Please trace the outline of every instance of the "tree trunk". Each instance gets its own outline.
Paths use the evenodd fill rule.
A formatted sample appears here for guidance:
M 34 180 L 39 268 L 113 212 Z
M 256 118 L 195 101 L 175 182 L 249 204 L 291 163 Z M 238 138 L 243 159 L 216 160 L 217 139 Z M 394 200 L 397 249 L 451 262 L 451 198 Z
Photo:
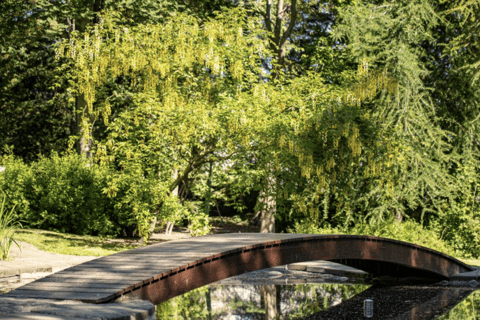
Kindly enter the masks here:
M 207 293 L 206 291 L 206 296 L 207 312 L 207 318 L 208 320 L 212 320 L 212 312 L 211 295 L 211 290 L 212 290 L 209 286 Z
M 84 139 L 85 133 L 85 129 L 82 125 L 83 120 L 81 114 L 86 112 L 87 106 L 86 100 L 85 100 L 83 95 L 79 95 L 76 99 L 76 107 L 75 105 L 76 113 L 76 118 L 77 134 L 79 138 L 77 146 L 77 150 L 78 154 L 82 155 L 88 158 L 92 157 L 91 149 L 93 145 L 93 140 L 90 133 L 87 134 L 88 138 Z M 90 116 L 86 116 L 88 119 L 88 124 L 91 125 L 93 124 L 93 120 Z
M 275 233 L 275 223 L 276 203 L 276 199 L 271 191 L 276 190 L 277 185 L 276 180 L 273 173 L 272 167 L 269 163 L 267 173 L 269 176 L 266 180 L 264 190 L 260 192 L 258 200 L 258 207 L 260 211 L 260 233 Z
M 272 17 L 272 0 L 267 0 L 265 11 L 265 21 L 266 29 L 274 34 L 270 38 L 270 47 L 273 52 L 275 52 L 275 59 L 279 66 L 275 68 L 273 72 L 274 78 L 278 78 L 282 68 L 285 64 L 286 44 L 287 39 L 290 37 L 296 23 L 297 15 L 297 0 L 292 0 L 289 9 L 288 5 L 284 3 L 284 0 L 278 0 L 277 7 L 277 11 L 274 17 Z M 288 11 L 290 12 L 289 23 L 285 31 L 282 33 L 283 28 L 282 27 L 284 21 L 286 20 Z
M 171 235 L 175 222 L 173 221 L 167 221 L 166 223 L 165 234 L 167 235 Z M 172 190 L 172 194 L 177 197 L 178 197 L 179 193 L 179 189 L 178 185 Z M 173 174 L 173 178 L 174 182 L 177 178 L 178 176 L 178 170 L 175 169 Z
M 275 222 L 276 202 L 274 197 L 265 194 L 265 191 L 262 191 L 259 199 L 261 208 L 260 217 L 261 226 L 260 227 L 260 233 L 275 233 Z
M 402 223 L 403 219 L 403 215 L 399 210 L 395 210 L 395 220 L 400 223 Z
M 155 216 L 157 215 L 153 216 L 151 221 L 149 231 L 149 235 L 151 235 L 154 231 L 156 226 L 157 220 L 157 216 Z
M 268 320 L 273 320 L 277 318 L 277 290 L 275 285 L 263 285 L 261 289 L 265 307 L 265 315 L 266 313 L 265 319 Z

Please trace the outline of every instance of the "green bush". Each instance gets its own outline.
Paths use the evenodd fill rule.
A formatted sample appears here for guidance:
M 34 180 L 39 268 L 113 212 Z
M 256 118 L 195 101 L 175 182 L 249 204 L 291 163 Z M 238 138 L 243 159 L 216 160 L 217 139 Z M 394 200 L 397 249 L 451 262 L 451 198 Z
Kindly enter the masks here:
M 400 223 L 392 219 L 392 220 L 382 222 L 374 225 L 364 224 L 359 224 L 351 228 L 337 228 L 321 227 L 305 221 L 297 222 L 293 231 L 297 233 L 320 234 L 341 234 L 364 235 L 381 237 L 399 240 L 419 245 L 439 251 L 452 256 L 462 256 L 446 243 L 440 239 L 435 231 L 428 229 L 413 221 L 409 220 Z
M 95 165 L 91 165 L 79 156 L 72 154 L 61 157 L 55 153 L 49 158 L 44 157 L 29 165 L 25 165 L 22 161 L 11 156 L 0 157 L 0 164 L 6 167 L 5 171 L 0 174 L 0 188 L 7 196 L 6 211 L 16 206 L 15 219 L 26 221 L 24 226 L 67 233 L 113 236 L 118 235 L 125 225 L 118 217 L 119 212 L 114 209 L 114 199 L 110 198 L 101 191 L 107 186 L 109 175 L 108 169 Z
M 453 205 L 436 219 L 430 223 L 432 229 L 436 231 L 444 241 L 448 243 L 455 251 L 460 256 L 471 259 L 478 259 L 480 256 L 480 209 L 470 203 L 464 204 L 460 202 Z
M 4 209 L 9 212 L 15 208 L 15 218 L 17 219 L 26 220 L 30 209 L 30 204 L 36 197 L 32 188 L 35 178 L 31 167 L 23 163 L 23 161 L 11 155 L 0 157 L 0 165 L 6 167 L 6 170 L 0 173 L 0 189 L 6 197 L 6 200 Z

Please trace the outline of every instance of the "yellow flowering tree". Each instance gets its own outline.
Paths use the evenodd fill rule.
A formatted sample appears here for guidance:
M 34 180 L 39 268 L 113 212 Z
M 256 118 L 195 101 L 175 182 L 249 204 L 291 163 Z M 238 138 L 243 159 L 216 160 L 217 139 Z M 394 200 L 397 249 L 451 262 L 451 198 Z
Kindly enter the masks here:
M 108 128 L 108 137 L 97 145 L 95 157 L 100 163 L 120 169 L 105 191 L 109 196 L 116 196 L 119 190 L 124 190 L 119 206 L 131 206 L 139 235 L 146 236 L 149 232 L 150 219 L 161 211 L 161 206 L 172 193 L 178 194 L 178 187 L 187 183 L 189 175 L 211 162 L 220 163 L 237 160 L 247 153 L 262 154 L 257 165 L 271 176 L 289 175 L 297 172 L 313 186 L 315 191 L 309 199 L 314 202 L 329 188 L 352 187 L 344 178 L 340 181 L 341 174 L 351 169 L 363 158 L 362 168 L 368 168 L 368 174 L 375 175 L 380 173 L 379 157 L 374 153 L 375 141 L 382 140 L 382 135 L 370 136 L 360 134 L 374 130 L 368 114 L 361 111 L 361 102 L 372 98 L 380 92 L 395 92 L 395 83 L 384 73 L 370 71 L 366 63 L 360 64 L 356 85 L 349 90 L 338 90 L 311 73 L 292 81 L 271 81 L 262 67 L 262 60 L 272 56 L 263 40 L 267 35 L 262 30 L 260 21 L 248 17 L 242 9 L 234 9 L 201 23 L 194 17 L 180 14 L 159 25 L 141 25 L 129 28 L 117 23 L 115 14 L 109 13 L 102 16 L 99 23 L 83 34 L 74 34 L 71 41 L 60 44 L 57 49 L 58 55 L 71 58 L 74 64 L 75 90 L 85 98 L 87 107 L 83 119 L 83 139 L 89 139 L 93 119 L 102 118 Z M 96 91 L 111 77 L 127 77 L 137 89 L 131 106 L 113 118 L 108 98 L 103 101 L 96 101 Z M 294 182 L 277 179 L 264 196 L 289 198 L 295 201 L 302 212 L 307 213 L 305 197 L 296 199 Z M 164 220 L 173 217 L 161 216 Z

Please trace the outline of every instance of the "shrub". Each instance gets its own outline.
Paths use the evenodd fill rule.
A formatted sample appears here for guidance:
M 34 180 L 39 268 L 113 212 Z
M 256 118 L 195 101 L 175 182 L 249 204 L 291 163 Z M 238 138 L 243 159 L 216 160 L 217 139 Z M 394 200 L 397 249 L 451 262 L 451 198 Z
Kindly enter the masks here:
M 188 220 L 188 228 L 190 232 L 191 236 L 200 236 L 205 235 L 209 233 L 211 229 L 210 222 L 210 218 L 203 210 L 204 206 L 200 202 L 196 201 L 188 201 L 185 206 L 188 208 L 186 217 Z
M 430 223 L 432 228 L 440 235 L 440 238 L 451 246 L 459 256 L 471 259 L 478 259 L 480 256 L 480 209 L 470 203 L 464 204 L 460 202 L 453 205 L 444 212 L 436 219 Z
M 21 161 L 11 156 L 0 157 L 0 163 L 6 167 L 5 171 L 0 174 L 0 189 L 4 191 L 7 196 L 6 209 L 17 208 L 14 218 L 24 221 L 25 226 L 66 233 L 114 236 L 119 234 L 123 226 L 114 208 L 114 201 L 101 192 L 106 187 L 109 175 L 108 169 L 95 165 L 90 164 L 80 156 L 72 154 L 61 157 L 55 153 L 49 158 L 44 157 L 28 166 Z
M 452 256 L 459 256 L 448 244 L 441 240 L 435 231 L 428 229 L 413 221 L 409 220 L 400 223 L 392 219 L 374 225 L 364 224 L 358 224 L 351 228 L 333 228 L 317 226 L 311 223 L 302 221 L 295 224 L 294 232 L 298 233 L 321 234 L 341 234 L 364 235 L 382 237 L 409 242 L 439 251 Z
M 30 211 L 30 204 L 36 197 L 32 188 L 35 178 L 31 167 L 25 164 L 22 160 L 18 159 L 11 155 L 6 155 L 0 158 L 0 165 L 7 167 L 3 172 L 0 173 L 0 189 L 6 197 L 6 201 L 3 208 L 10 213 L 15 207 L 14 218 L 18 220 L 28 220 L 27 218 Z

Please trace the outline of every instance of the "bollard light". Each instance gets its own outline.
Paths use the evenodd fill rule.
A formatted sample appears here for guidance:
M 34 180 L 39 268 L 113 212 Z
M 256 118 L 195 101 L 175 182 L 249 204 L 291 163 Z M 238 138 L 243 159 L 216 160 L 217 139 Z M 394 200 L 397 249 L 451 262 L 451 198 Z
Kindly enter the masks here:
M 367 300 L 364 300 L 364 316 L 368 318 L 369 318 L 373 317 L 373 300 L 369 299 L 365 299 Z

